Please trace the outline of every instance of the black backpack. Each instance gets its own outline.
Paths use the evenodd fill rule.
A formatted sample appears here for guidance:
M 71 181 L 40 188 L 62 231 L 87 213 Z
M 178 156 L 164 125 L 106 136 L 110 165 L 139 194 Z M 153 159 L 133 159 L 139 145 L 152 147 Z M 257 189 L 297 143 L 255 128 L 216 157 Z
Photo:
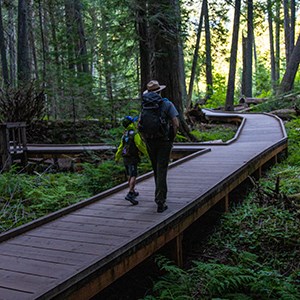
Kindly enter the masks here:
M 163 101 L 162 97 L 158 94 L 153 92 L 150 92 L 143 95 L 142 100 L 142 106 L 139 123 L 138 125 L 138 129 L 145 138 L 163 138 L 168 136 L 169 130 L 169 123 L 166 114 L 162 109 L 162 105 Z
M 131 129 L 126 131 L 122 138 L 123 142 L 122 156 L 125 157 L 138 157 L 139 155 L 139 151 L 134 141 L 134 137 L 136 133 L 134 130 Z

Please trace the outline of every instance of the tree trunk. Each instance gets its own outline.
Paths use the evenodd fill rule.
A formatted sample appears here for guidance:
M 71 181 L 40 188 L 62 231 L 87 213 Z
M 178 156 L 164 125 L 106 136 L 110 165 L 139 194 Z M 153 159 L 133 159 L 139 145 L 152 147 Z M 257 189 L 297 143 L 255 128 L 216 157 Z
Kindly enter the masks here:
M 146 89 L 146 84 L 151 80 L 150 75 L 150 66 L 149 39 L 148 41 L 149 34 L 149 30 L 147 22 L 147 9 L 146 7 L 147 1 L 143 0 L 136 0 L 136 30 L 138 34 L 139 40 L 140 62 L 140 73 L 141 77 L 140 84 L 141 84 L 140 89 L 141 92 Z
M 181 27 L 181 12 L 180 5 L 178 1 L 174 1 L 174 8 L 176 13 L 176 17 L 177 17 L 179 21 L 177 23 L 177 34 L 178 42 L 177 40 L 178 56 L 178 65 L 179 81 L 181 93 L 182 97 L 181 98 L 182 113 L 184 110 L 184 108 L 187 102 L 187 90 L 186 85 L 185 66 L 184 55 L 182 38 Z M 189 129 L 186 123 L 184 118 L 182 118 L 182 124 L 186 125 L 186 129 L 189 133 Z M 183 117 L 183 112 L 182 115 Z
M 242 37 L 242 66 L 243 64 L 242 73 L 241 91 L 241 94 L 246 97 L 246 75 L 247 63 L 246 59 L 247 51 L 246 52 L 247 44 L 247 37 L 246 37 L 243 32 Z
M 88 60 L 86 44 L 86 40 L 84 32 L 84 28 L 82 19 L 81 8 L 82 5 L 80 0 L 74 0 L 75 21 L 77 26 L 77 30 L 78 42 L 77 41 L 78 48 L 78 52 L 77 54 L 79 58 L 80 69 L 85 73 L 89 73 Z
M 28 8 L 28 19 L 29 39 L 29 50 L 30 56 L 32 59 L 32 63 L 34 71 L 34 78 L 38 80 L 39 78 L 38 66 L 37 59 L 36 46 L 35 32 L 34 28 L 33 23 L 35 19 L 35 13 L 32 9 L 32 0 L 27 0 L 29 1 Z
M 246 50 L 246 55 L 245 59 L 246 61 L 245 82 L 245 96 L 248 97 L 252 97 L 252 75 L 253 55 L 253 2 L 252 0 L 248 0 L 247 3 L 247 29 Z
M 285 44 L 286 60 L 286 64 L 290 63 L 289 62 L 290 56 L 291 53 L 290 52 L 291 47 L 290 42 L 290 37 L 291 33 L 290 26 L 290 22 L 289 5 L 288 0 L 284 0 L 283 2 L 284 12 L 284 24 L 285 40 Z
M 53 80 L 53 94 L 51 98 L 51 103 L 49 111 L 50 116 L 51 116 L 55 119 L 57 119 L 57 111 L 58 111 L 56 98 L 58 98 L 60 94 L 59 85 L 59 83 L 61 75 L 60 68 L 61 70 L 61 65 L 59 57 L 59 50 L 57 37 L 56 30 L 57 25 L 54 16 L 55 4 L 54 6 L 53 0 L 48 1 L 48 9 L 50 22 L 51 40 L 54 51 L 54 55 L 55 73 L 55 77 Z
M 191 73 L 191 75 L 189 85 L 188 96 L 186 105 L 186 109 L 189 109 L 191 106 L 192 97 L 196 70 L 199 54 L 200 42 L 202 29 L 202 25 L 204 16 L 204 2 L 207 0 L 203 0 L 202 5 L 202 7 L 199 20 L 197 35 L 194 53 L 193 58 Z
M 25 85 L 29 83 L 31 78 L 30 69 L 29 48 L 28 19 L 28 0 L 19 0 L 18 11 L 18 49 L 17 56 L 18 78 L 18 85 Z
M 107 18 L 106 14 L 107 12 L 103 9 L 102 8 L 101 15 L 101 29 L 103 33 L 102 49 L 101 49 L 103 56 L 104 72 L 105 76 L 106 94 L 108 100 L 110 104 L 111 110 L 111 123 L 115 125 L 116 123 L 116 115 L 114 99 L 113 95 L 112 76 L 110 68 L 110 63 L 111 55 L 109 51 L 108 42 L 107 31 L 108 33 L 107 26 Z
M 98 52 L 97 47 L 98 41 L 97 36 L 92 35 L 94 36 L 90 37 L 90 57 L 91 57 L 89 65 L 89 71 L 91 75 L 91 76 L 95 76 L 96 67 L 97 61 L 97 54 Z M 96 32 L 98 28 L 98 12 L 94 9 L 93 9 L 89 11 L 89 15 L 91 19 L 92 28 L 92 32 Z
M 276 73 L 275 54 L 274 46 L 273 31 L 273 19 L 272 4 L 271 0 L 268 0 L 267 7 L 268 20 L 269 28 L 269 36 L 270 48 L 270 52 L 271 72 L 271 86 L 272 84 L 273 93 L 275 93 L 276 87 Z
M 43 23 L 44 25 L 43 18 L 43 11 L 42 7 L 41 0 L 38 1 L 39 15 L 39 24 L 41 36 L 42 52 L 42 78 L 43 86 L 45 86 L 46 80 L 46 56 L 45 43 L 44 30 Z
M 8 67 L 6 54 L 6 50 L 4 34 L 2 18 L 2 4 L 0 0 L 0 46 L 1 58 L 2 68 L 2 72 L 4 83 L 7 87 L 8 86 L 10 82 L 9 77 Z
M 207 100 L 212 96 L 213 90 L 213 86 L 212 67 L 211 48 L 211 38 L 210 34 L 209 17 L 207 0 L 204 0 L 203 3 L 205 22 L 205 26 L 206 46 L 206 91 L 205 100 Z
M 290 10 L 291 14 L 290 19 L 290 53 L 292 53 L 294 48 L 295 38 L 295 32 L 296 14 L 296 7 L 295 0 L 291 0 L 290 3 Z
M 226 110 L 231 111 L 235 108 L 233 107 L 234 99 L 235 78 L 236 70 L 237 57 L 238 41 L 238 36 L 239 30 L 240 16 L 241 0 L 235 0 L 234 25 L 233 23 L 233 33 L 231 49 L 230 58 L 229 75 L 228 80 L 227 91 L 225 107 Z
M 60 66 L 59 55 L 58 42 L 57 38 L 56 29 L 56 22 L 54 16 L 54 12 L 55 6 L 53 2 L 53 0 L 50 0 L 48 3 L 48 8 L 50 20 L 51 31 L 51 35 L 54 51 L 55 62 L 56 66 Z
M 180 74 L 184 68 L 181 55 L 182 43 L 180 35 L 181 31 L 180 24 L 179 4 L 178 1 L 172 0 L 164 0 L 160 1 L 156 0 L 148 0 L 147 12 L 149 25 L 149 39 L 150 45 L 149 49 L 155 49 L 149 53 L 151 53 L 151 63 L 150 78 L 158 80 L 161 84 L 165 84 L 167 86 L 166 90 L 163 90 L 163 95 L 170 99 L 174 104 L 179 112 L 180 126 L 180 130 L 182 134 L 191 138 L 189 134 L 189 128 L 185 121 L 183 111 L 183 100 L 186 99 L 186 94 L 185 83 L 183 82 L 184 74 Z
M 292 53 L 284 75 L 279 88 L 278 94 L 281 94 L 286 93 L 292 90 L 294 81 L 300 61 L 300 33 L 297 40 L 297 42 Z
M 12 87 L 16 87 L 17 75 L 17 69 L 16 48 L 16 32 L 14 22 L 14 8 L 11 2 L 7 4 L 8 12 L 8 27 L 7 31 L 8 39 L 9 59 L 9 68 L 10 86 Z
M 68 58 L 69 70 L 75 72 L 75 62 L 74 64 L 75 56 L 74 37 L 74 9 L 73 0 L 65 0 L 65 16 L 66 28 L 67 32 L 66 32 L 68 43 L 67 45 L 68 49 Z
M 275 67 L 276 72 L 275 81 L 276 81 L 276 85 L 277 87 L 279 83 L 280 73 L 280 14 L 281 0 L 277 0 L 276 3 L 276 14 L 275 33 L 275 61 L 276 69 Z

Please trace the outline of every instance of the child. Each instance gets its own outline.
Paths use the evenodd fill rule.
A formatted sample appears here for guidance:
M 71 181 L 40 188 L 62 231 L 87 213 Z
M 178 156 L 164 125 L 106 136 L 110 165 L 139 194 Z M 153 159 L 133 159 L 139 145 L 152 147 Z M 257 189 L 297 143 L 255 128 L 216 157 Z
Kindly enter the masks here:
M 123 135 L 115 156 L 115 161 L 118 162 L 122 156 L 123 160 L 128 179 L 129 191 L 125 198 L 126 200 L 130 202 L 134 205 L 138 204 L 136 197 L 140 194 L 135 191 L 135 187 L 137 175 L 137 166 L 140 161 L 140 155 L 143 154 L 148 156 L 147 153 L 146 147 L 139 134 L 134 123 L 135 119 L 130 116 L 126 116 L 123 120 L 122 124 L 125 128 L 125 131 Z

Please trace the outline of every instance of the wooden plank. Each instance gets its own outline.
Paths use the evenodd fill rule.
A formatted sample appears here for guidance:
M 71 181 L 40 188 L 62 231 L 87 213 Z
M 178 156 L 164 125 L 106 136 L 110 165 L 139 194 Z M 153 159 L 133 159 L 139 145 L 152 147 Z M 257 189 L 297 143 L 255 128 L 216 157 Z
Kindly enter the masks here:
M 58 221 L 49 223 L 42 227 L 46 229 L 49 228 L 54 228 L 58 230 L 62 230 L 74 232 L 84 232 L 95 233 L 111 235 L 121 236 L 125 236 L 135 234 L 138 230 L 139 232 L 138 228 L 135 228 L 117 227 L 112 226 L 108 227 L 104 227 L 100 225 L 96 224 L 77 223 L 73 222 L 67 222 L 59 220 Z
M 151 223 L 153 219 L 153 214 L 145 212 L 145 213 L 141 215 L 142 214 L 137 213 L 136 209 L 138 208 L 134 207 L 130 207 L 128 210 L 120 209 L 118 214 L 117 211 L 113 209 L 113 206 L 109 207 L 110 208 L 103 207 L 99 209 L 93 207 L 89 208 L 85 208 L 73 213 L 75 215 L 86 216 L 90 216 L 94 217 L 107 219 L 114 220 L 114 219 L 127 221 L 128 220 L 138 221 L 142 223 Z
M 27 300 L 32 300 L 33 298 L 32 299 L 33 294 L 32 293 L 28 293 L 12 289 L 6 288 L 0 286 L 0 300 L 14 300 L 18 299 Z
M 5 243 L 1 243 L 1 254 L 9 256 L 16 256 L 14 257 L 33 259 L 46 262 L 51 262 L 58 263 L 62 261 L 68 265 L 77 265 L 87 261 L 87 260 L 92 261 L 97 257 L 96 255 L 86 254 L 84 256 L 80 253 L 76 253 L 72 251 L 57 250 L 49 249 L 42 249 L 30 246 Z
M 154 220 L 158 221 L 165 217 L 166 216 L 159 214 L 160 215 L 156 215 L 157 205 L 154 200 L 154 195 L 150 197 L 145 196 L 147 195 L 141 194 L 139 197 L 139 204 L 136 206 L 134 206 L 134 210 L 141 216 L 144 214 L 152 214 L 152 218 L 153 222 Z M 187 203 L 180 195 L 180 201 L 178 198 L 178 203 L 174 202 L 173 208 L 177 210 L 178 209 L 182 208 L 183 204 L 183 203 Z M 111 207 L 111 203 L 104 203 L 100 205 L 105 206 Z M 139 225 L 139 227 L 145 226 L 149 228 L 149 224 L 144 223 Z M 115 205 L 114 203 L 114 209 L 118 208 L 120 204 L 116 203 Z M 170 199 L 169 195 L 167 199 Z
M 103 245 L 111 245 L 118 244 L 126 238 L 127 238 L 131 235 L 125 233 L 125 232 L 121 235 L 117 235 L 109 233 L 100 233 L 92 232 L 94 233 L 86 232 L 67 231 L 60 229 L 60 230 L 44 228 L 39 228 L 27 233 L 26 236 L 37 237 L 47 238 L 49 240 L 51 239 L 56 240 L 67 241 L 65 242 L 71 241 L 87 243 L 91 244 L 90 247 L 92 247 L 92 244 Z
M 16 272 L 8 270 L 1 270 L 0 275 L 0 290 L 3 289 L 0 293 L 0 299 L 6 294 L 8 295 L 3 299 L 8 299 L 12 296 L 19 295 L 20 298 L 11 298 L 17 300 L 26 299 L 21 297 L 23 293 L 27 298 L 27 296 L 33 299 L 33 294 L 50 286 L 55 284 L 58 280 L 56 278 L 46 277 L 39 275 L 35 275 L 23 272 Z M 12 291 L 18 292 L 15 295 Z
M 111 249 L 110 245 L 102 245 L 79 242 L 71 241 L 65 242 L 67 241 L 56 240 L 39 237 L 33 237 L 22 235 L 17 238 L 7 241 L 7 243 L 17 245 L 25 245 L 35 247 L 39 247 L 43 251 L 42 249 L 50 249 L 67 251 L 84 254 L 90 254 L 101 255 L 101 253 L 105 253 Z
M 29 274 L 41 276 L 50 278 L 54 279 L 61 278 L 67 274 L 71 274 L 74 268 L 67 264 L 62 263 L 56 263 L 40 261 L 33 259 L 22 258 L 18 257 L 14 257 L 0 254 L 0 269 L 12 271 L 17 272 L 21 272 L 25 274 Z
M 108 223 L 109 219 L 102 218 L 90 216 L 85 216 L 72 214 L 62 218 L 63 221 L 67 221 L 80 223 L 93 224 L 97 224 L 105 227 L 107 226 L 124 227 L 124 220 L 120 219 L 115 219 Z M 138 226 L 143 226 L 143 224 L 148 223 L 143 221 L 127 220 L 126 223 L 126 227 L 129 228 L 138 228 Z M 149 225 L 152 222 L 148 222 Z

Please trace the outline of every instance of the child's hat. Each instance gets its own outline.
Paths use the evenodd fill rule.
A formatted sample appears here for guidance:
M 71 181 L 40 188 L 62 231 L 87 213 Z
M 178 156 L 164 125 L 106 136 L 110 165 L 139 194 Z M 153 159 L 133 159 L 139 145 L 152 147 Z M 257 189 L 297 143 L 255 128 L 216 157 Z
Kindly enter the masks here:
M 133 118 L 130 116 L 125 116 L 123 119 L 122 124 L 125 128 L 129 126 L 130 124 L 134 122 L 134 118 Z

